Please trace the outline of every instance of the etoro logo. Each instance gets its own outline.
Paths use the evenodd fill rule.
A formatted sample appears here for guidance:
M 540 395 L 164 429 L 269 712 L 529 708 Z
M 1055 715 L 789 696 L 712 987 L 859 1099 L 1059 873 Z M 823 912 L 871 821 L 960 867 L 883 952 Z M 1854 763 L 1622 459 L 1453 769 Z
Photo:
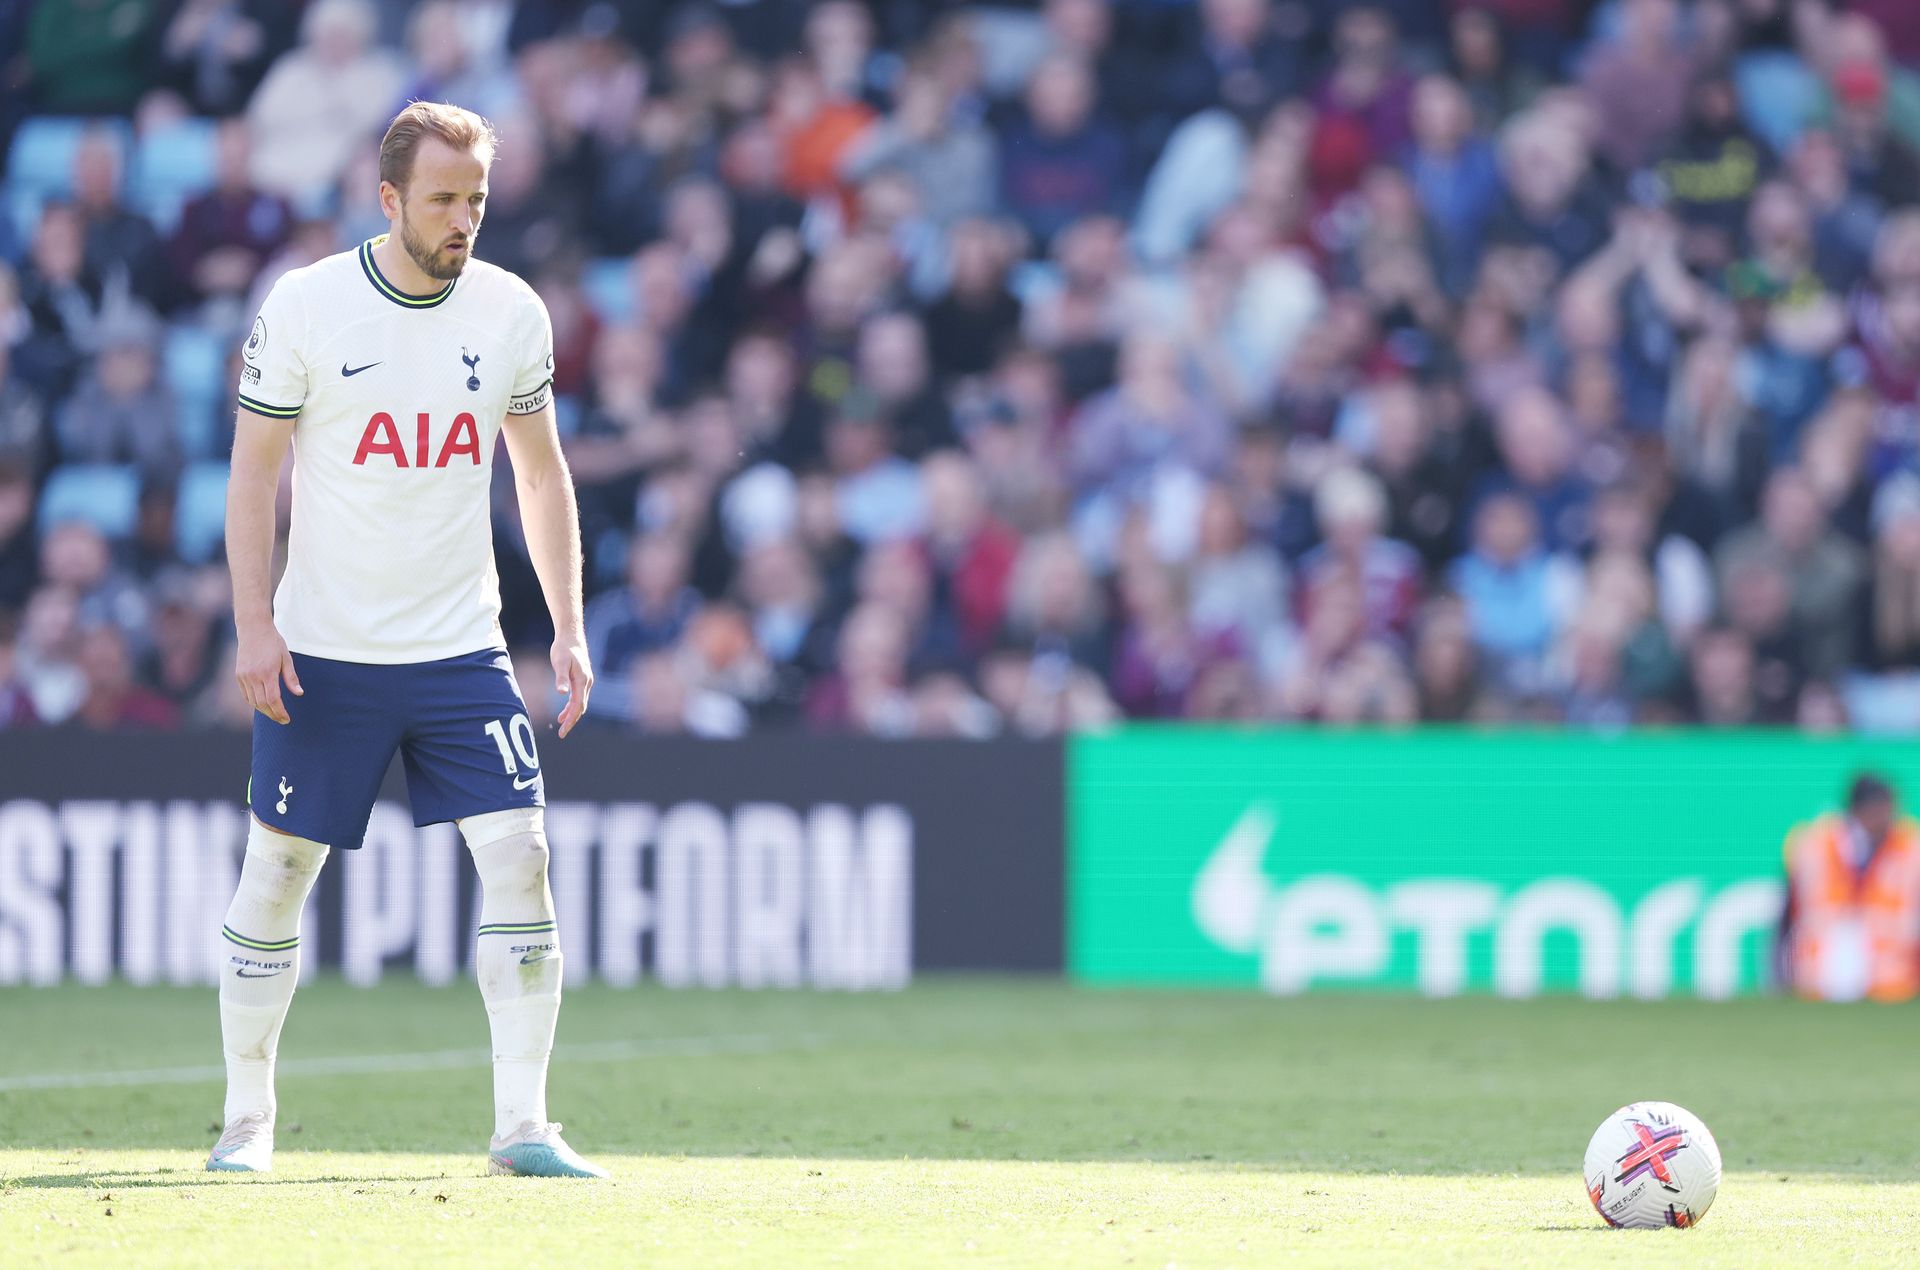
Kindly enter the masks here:
M 1772 879 L 1741 881 L 1710 894 L 1701 878 L 1677 878 L 1656 886 L 1626 906 L 1592 881 L 1548 875 L 1511 889 L 1469 877 L 1428 876 L 1377 886 L 1345 873 L 1319 872 L 1281 882 L 1268 874 L 1268 857 L 1284 870 L 1285 847 L 1273 848 L 1280 821 L 1269 807 L 1256 803 L 1243 812 L 1207 856 L 1192 884 L 1189 909 L 1200 933 L 1223 951 L 1258 957 L 1260 982 L 1270 992 L 1290 995 L 1321 984 L 1364 984 L 1387 976 L 1396 935 L 1412 934 L 1418 988 L 1428 996 L 1452 996 L 1469 988 L 1469 941 L 1491 933 L 1493 989 L 1505 996 L 1524 997 L 1540 993 L 1546 982 L 1545 946 L 1549 936 L 1571 936 L 1577 951 L 1577 988 L 1588 997 L 1662 997 L 1684 986 L 1705 997 L 1732 997 L 1741 987 L 1743 945 L 1754 932 L 1771 928 L 1779 916 L 1782 886 Z M 1677 983 L 1681 947 L 1689 953 L 1690 983 Z

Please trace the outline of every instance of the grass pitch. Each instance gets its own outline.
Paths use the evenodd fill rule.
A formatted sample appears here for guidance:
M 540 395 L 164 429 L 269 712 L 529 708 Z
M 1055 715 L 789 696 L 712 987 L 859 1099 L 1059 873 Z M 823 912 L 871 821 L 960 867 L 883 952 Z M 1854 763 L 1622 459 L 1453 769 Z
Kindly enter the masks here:
M 282 1043 L 278 1172 L 258 1179 L 202 1173 L 221 1101 L 213 992 L 127 988 L 0 991 L 0 1262 L 9 1266 L 760 1265 L 1638 1265 L 1655 1256 L 1690 1266 L 1893 1264 L 1911 1259 L 1920 1235 L 1920 1011 L 1761 1001 L 1720 1005 L 1127 994 L 1004 981 L 931 981 L 893 997 L 579 990 L 568 993 L 552 1080 L 552 1109 L 576 1147 L 616 1172 L 611 1183 L 540 1182 L 483 1177 L 491 1097 L 478 992 L 397 984 L 363 992 L 327 981 L 301 989 Z M 1638 1098 L 1668 1098 L 1699 1112 L 1721 1141 L 1729 1176 L 1709 1217 L 1694 1231 L 1608 1232 L 1588 1206 L 1578 1169 L 1589 1133 L 1609 1110 Z

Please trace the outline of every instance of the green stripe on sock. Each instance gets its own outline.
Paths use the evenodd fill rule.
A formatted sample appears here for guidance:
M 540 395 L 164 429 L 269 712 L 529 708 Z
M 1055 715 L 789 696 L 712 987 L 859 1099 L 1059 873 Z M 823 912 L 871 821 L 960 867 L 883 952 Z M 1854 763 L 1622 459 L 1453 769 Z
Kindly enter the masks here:
M 239 935 L 230 928 L 223 926 L 222 931 L 224 938 L 240 946 L 259 951 L 288 951 L 298 946 L 299 940 L 298 936 L 282 941 L 258 941 Z
M 508 924 L 490 924 L 479 927 L 478 933 L 482 935 L 491 934 L 529 934 L 553 931 L 557 925 L 553 920 L 540 923 Z

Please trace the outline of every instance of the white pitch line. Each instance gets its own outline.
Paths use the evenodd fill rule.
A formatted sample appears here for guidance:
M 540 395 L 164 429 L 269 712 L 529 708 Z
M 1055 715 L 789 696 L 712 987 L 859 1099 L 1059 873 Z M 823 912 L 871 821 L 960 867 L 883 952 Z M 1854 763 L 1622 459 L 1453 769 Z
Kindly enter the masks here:
M 814 1036 L 776 1037 L 764 1033 L 579 1043 L 557 1046 L 554 1057 L 557 1063 L 617 1061 L 650 1057 L 700 1057 L 773 1052 L 816 1047 L 822 1038 Z M 490 1067 L 491 1051 L 477 1048 L 423 1052 L 283 1059 L 276 1064 L 278 1074 L 292 1076 L 325 1076 L 359 1074 L 383 1074 Z M 39 1090 L 210 1083 L 226 1080 L 225 1066 L 208 1065 L 124 1071 L 47 1073 L 0 1077 L 0 1093 Z

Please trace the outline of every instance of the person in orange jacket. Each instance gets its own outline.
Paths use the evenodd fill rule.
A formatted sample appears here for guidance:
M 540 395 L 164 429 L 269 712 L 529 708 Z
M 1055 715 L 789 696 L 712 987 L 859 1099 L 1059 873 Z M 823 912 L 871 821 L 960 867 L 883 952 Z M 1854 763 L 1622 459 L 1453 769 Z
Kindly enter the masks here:
M 1920 822 L 1899 812 L 1895 791 L 1883 777 L 1864 773 L 1851 782 L 1844 812 L 1829 813 L 1793 828 L 1784 843 L 1789 895 L 1782 925 L 1781 963 L 1786 984 L 1797 994 L 1810 999 L 1904 1001 L 1920 993 Z

